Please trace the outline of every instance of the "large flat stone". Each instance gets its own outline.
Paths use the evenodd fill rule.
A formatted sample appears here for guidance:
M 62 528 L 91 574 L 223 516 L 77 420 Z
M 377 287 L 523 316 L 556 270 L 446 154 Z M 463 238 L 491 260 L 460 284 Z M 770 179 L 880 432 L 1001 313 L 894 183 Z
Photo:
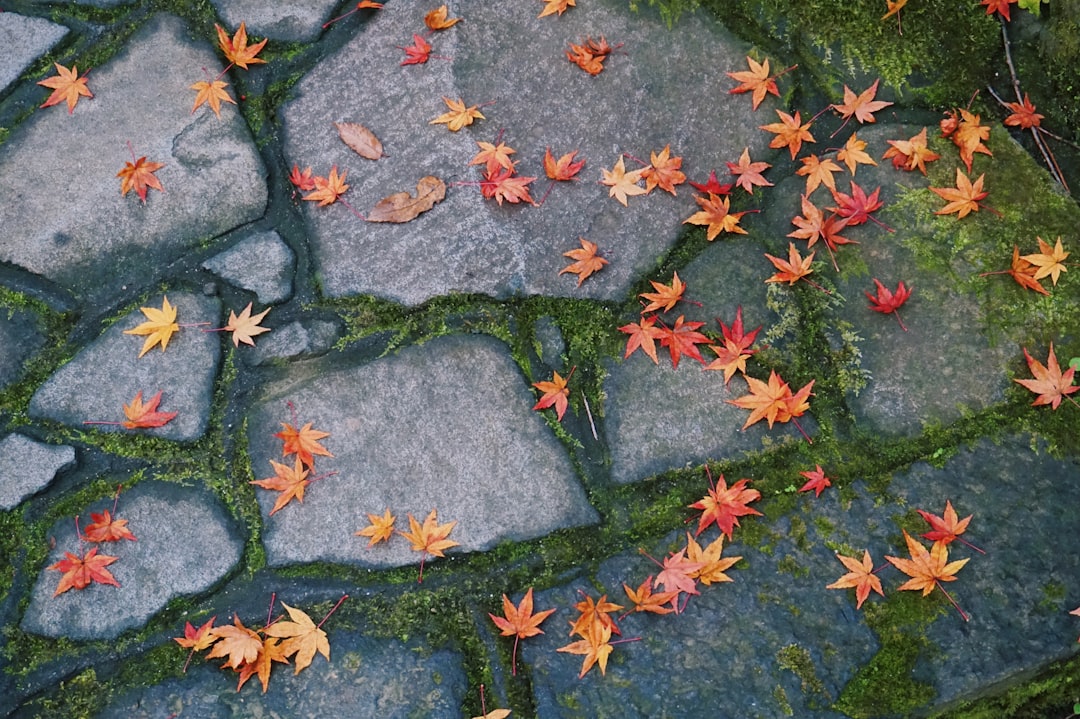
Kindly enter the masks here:
M 17 433 L 12 433 L 0 440 L 0 510 L 10 509 L 18 505 L 23 499 L 47 486 L 55 477 L 57 473 L 75 465 L 75 449 L 69 446 L 44 444 Z
M 236 286 L 254 292 L 262 305 L 273 304 L 287 300 L 292 294 L 294 268 L 296 259 L 294 253 L 274 230 L 257 233 L 243 239 L 233 247 L 205 261 L 203 266 Z
M 142 312 L 136 309 L 108 329 L 47 380 L 31 398 L 29 412 L 32 417 L 49 419 L 78 427 L 87 421 L 119 421 L 124 419 L 123 405 L 131 403 L 138 391 L 146 402 L 160 390 L 164 391 L 158 411 L 178 413 L 176 417 L 162 427 L 137 431 L 172 440 L 191 441 L 201 437 L 208 425 L 214 380 L 220 360 L 220 337 L 193 327 L 182 328 L 174 334 L 164 353 L 159 345 L 138 358 L 145 336 L 123 334 L 146 320 Z M 167 297 L 177 309 L 177 321 L 183 323 L 209 322 L 209 327 L 219 327 L 221 311 L 218 299 L 178 293 Z M 132 431 L 109 425 L 93 425 L 101 431 Z M 148 304 L 160 309 L 161 297 L 154 297 Z
M 213 0 L 213 5 L 232 33 L 244 21 L 249 37 L 253 38 L 267 36 L 276 40 L 299 41 L 310 41 L 316 39 L 322 31 L 322 24 L 329 19 L 331 11 L 339 4 L 333 0 Z
M 44 336 L 40 329 L 38 317 L 26 310 L 0 311 L 0 386 L 5 386 L 17 380 L 21 374 L 24 362 L 44 344 Z
M 400 536 L 368 550 L 366 538 L 352 535 L 368 523 L 366 513 L 380 514 L 388 507 L 398 518 L 398 528 L 408 530 L 407 513 L 422 521 L 434 507 L 441 523 L 457 521 L 451 537 L 462 545 L 451 552 L 491 549 L 498 541 L 530 539 L 558 529 L 596 522 L 597 516 L 585 497 L 567 454 L 542 417 L 530 409 L 536 400 L 503 345 L 492 338 L 443 337 L 359 367 L 315 371 L 295 364 L 290 378 L 271 385 L 249 416 L 248 448 L 258 477 L 274 476 L 268 460 L 282 461 L 282 442 L 271 436 L 292 419 L 286 402 L 294 403 L 298 421 L 332 434 L 322 442 L 335 457 L 316 457 L 316 474 L 335 473 L 308 486 L 302 505 L 295 501 L 265 520 L 263 538 L 270 565 L 323 561 L 382 567 L 418 562 L 419 557 Z M 277 494 L 257 488 L 262 511 L 269 513 Z
M 414 221 L 399 225 L 364 223 L 342 206 L 319 208 L 305 202 L 316 266 L 325 294 L 334 297 L 368 293 L 410 304 L 455 291 L 484 293 L 500 297 L 527 294 L 621 299 L 634 279 L 675 243 L 683 220 L 698 209 L 687 186 L 675 197 L 658 190 L 648 197 L 633 197 L 624 208 L 598 182 L 601 168 L 612 168 L 622 151 L 646 159 L 669 143 L 689 176 L 700 180 L 748 147 L 760 155 L 768 139 L 757 128 L 771 103 L 753 114 L 747 98 L 727 94 L 733 83 L 721 70 L 743 68 L 748 47 L 700 16 L 686 16 L 675 33 L 649 13 L 632 14 L 621 0 L 584 3 L 560 17 L 536 18 L 541 7 L 462 1 L 451 11 L 466 21 L 431 38 L 434 56 L 426 64 L 402 67 L 402 46 L 423 29 L 421 9 L 409 4 L 386 4 L 351 42 L 321 64 L 296 86 L 297 98 L 283 109 L 286 159 L 325 176 L 332 164 L 349 171 L 347 200 L 363 212 L 392 191 L 412 190 L 420 177 L 433 174 L 451 182 L 480 180 L 480 171 L 467 165 L 477 151 L 476 141 L 492 142 L 497 136 L 516 149 L 520 175 L 544 178 L 542 159 L 546 146 L 559 155 L 576 149 L 587 162 L 580 181 L 555 186 L 543 207 L 499 205 L 482 198 L 476 186 L 451 186 L 445 201 Z M 598 77 L 589 76 L 564 57 L 568 42 L 603 34 L 612 43 L 624 43 Z M 557 274 L 569 261 L 561 254 L 577 246 L 580 235 L 594 241 L 611 264 L 578 288 L 574 276 Z M 389 157 L 373 162 L 359 158 L 337 138 L 333 121 L 361 122 L 381 138 Z M 443 96 L 480 104 L 487 119 L 455 134 L 428 122 L 445 111 Z M 537 200 L 544 194 L 548 181 L 540 179 L 532 187 Z M 709 111 L 688 111 L 703 97 L 709 97 Z
M 69 32 L 66 27 L 51 22 L 42 18 L 30 17 L 11 12 L 2 12 L 0 16 L 0 46 L 5 50 L 0 56 L 0 91 L 4 90 L 29 66 L 32 61 L 47 51 Z
M 123 540 L 98 545 L 99 553 L 119 558 L 107 567 L 121 587 L 94 583 L 82 590 L 71 589 L 58 596 L 53 596 L 62 573 L 43 569 L 32 590 L 30 602 L 21 622 L 23 630 L 36 634 L 80 640 L 112 638 L 129 629 L 140 627 L 174 597 L 203 592 L 225 576 L 241 557 L 243 540 L 212 495 L 202 490 L 153 481 L 140 483 L 120 496 L 116 517 L 126 519 L 136 541 Z M 56 540 L 56 549 L 50 553 L 46 567 L 64 558 L 65 551 L 81 556 L 92 547 L 76 538 L 74 519 L 64 519 L 49 531 Z M 82 514 L 83 526 L 90 521 L 90 513 L 112 508 L 112 500 L 95 502 Z
M 123 53 L 94 71 L 88 83 L 95 97 L 82 99 L 71 116 L 60 106 L 38 111 L 0 148 L 0 223 L 6 229 L 0 241 L 0 258 L 57 282 L 77 295 L 98 296 L 119 291 L 126 282 L 148 283 L 171 262 L 203 241 L 262 215 L 267 200 L 265 172 L 246 125 L 234 107 L 225 104 L 219 119 L 205 105 L 193 113 L 192 83 L 204 79 L 203 67 L 216 74 L 222 63 L 206 42 L 192 42 L 181 20 L 164 15 L 152 19 L 128 44 Z M 166 165 L 156 174 L 165 191 L 149 190 L 145 205 L 131 192 L 122 198 L 118 173 L 133 155 Z

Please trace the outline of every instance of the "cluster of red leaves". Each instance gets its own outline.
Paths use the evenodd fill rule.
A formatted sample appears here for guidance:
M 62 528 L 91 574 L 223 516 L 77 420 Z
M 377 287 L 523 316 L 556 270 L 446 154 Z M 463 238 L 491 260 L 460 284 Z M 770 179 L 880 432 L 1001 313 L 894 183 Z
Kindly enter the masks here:
M 979 553 L 986 552 L 958 536 L 965 532 L 972 516 L 960 520 L 949 500 L 941 517 L 920 509 L 916 511 L 930 524 L 931 530 L 920 536 L 933 542 L 929 550 L 904 530 L 903 534 L 909 554 L 908 558 L 885 556 L 887 561 L 909 577 L 897 590 L 921 591 L 925 597 L 936 588 L 940 589 L 967 622 L 968 616 L 942 586 L 942 582 L 955 582 L 958 571 L 968 562 L 969 558 L 949 561 L 947 545 L 958 540 Z M 850 571 L 825 588 L 832 589 L 855 588 L 858 610 L 873 590 L 883 597 L 884 592 L 880 578 L 876 574 L 881 568 L 875 569 L 869 550 L 865 550 L 861 560 L 836 553 L 837 559 Z
M 49 566 L 48 569 L 63 572 L 53 596 L 57 596 L 71 589 L 81 590 L 93 583 L 106 584 L 119 587 L 119 583 L 106 567 L 118 561 L 117 557 L 98 553 L 98 547 L 91 547 L 81 557 L 68 551 L 63 559 Z M 116 517 L 116 507 L 121 487 L 117 486 L 112 511 L 106 510 L 101 513 L 91 513 L 92 524 L 87 525 L 83 533 L 79 533 L 78 518 L 76 516 L 76 533 L 80 542 L 86 541 L 98 544 L 122 540 L 136 541 L 136 538 L 127 526 L 128 520 Z
M 224 658 L 222 667 L 234 670 L 239 676 L 237 691 L 253 676 L 258 676 L 265 694 L 274 663 L 288 664 L 291 657 L 294 661 L 294 676 L 310 666 L 316 653 L 321 654 L 328 662 L 330 658 L 330 647 L 327 634 L 320 628 L 349 595 L 344 595 L 317 625 L 306 612 L 281 602 L 289 617 L 272 619 L 274 602 L 272 597 L 267 623 L 259 628 L 248 627 L 234 614 L 234 623 L 214 627 L 216 615 L 197 628 L 187 621 L 183 637 L 175 637 L 174 641 L 182 647 L 190 649 L 184 672 L 194 653 L 209 650 L 206 659 Z
M 282 423 L 283 430 L 272 435 L 283 441 L 282 458 L 295 454 L 293 466 L 269 460 L 275 472 L 273 477 L 251 481 L 250 483 L 265 489 L 280 492 L 269 514 L 271 516 L 289 504 L 295 498 L 302 504 L 306 488 L 313 482 L 333 474 L 310 477 L 314 470 L 314 456 L 322 456 L 331 458 L 334 456 L 319 442 L 331 434 L 313 428 L 310 421 L 298 429 L 294 426 L 299 424 L 294 417 L 293 424 Z M 288 406 L 292 409 L 291 401 Z
M 421 583 L 426 556 L 443 557 L 445 550 L 460 544 L 447 538 L 457 521 L 439 524 L 436 509 L 432 509 L 421 525 L 411 514 L 406 514 L 411 528 L 408 532 L 395 529 L 396 516 L 391 513 L 390 509 L 386 508 L 383 515 L 367 513 L 369 525 L 354 533 L 355 536 L 365 536 L 369 538 L 368 549 L 381 542 L 387 542 L 396 533 L 411 542 L 411 549 L 421 553 L 421 559 L 418 580 Z

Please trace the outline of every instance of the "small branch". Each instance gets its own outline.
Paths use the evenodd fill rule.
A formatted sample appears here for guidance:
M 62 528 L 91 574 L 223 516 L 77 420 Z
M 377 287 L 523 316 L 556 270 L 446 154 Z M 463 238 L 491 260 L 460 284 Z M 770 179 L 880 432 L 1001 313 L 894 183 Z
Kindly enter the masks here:
M 582 389 L 581 393 L 592 433 L 594 440 L 598 441 L 598 435 L 589 404 L 588 400 L 583 390 Z

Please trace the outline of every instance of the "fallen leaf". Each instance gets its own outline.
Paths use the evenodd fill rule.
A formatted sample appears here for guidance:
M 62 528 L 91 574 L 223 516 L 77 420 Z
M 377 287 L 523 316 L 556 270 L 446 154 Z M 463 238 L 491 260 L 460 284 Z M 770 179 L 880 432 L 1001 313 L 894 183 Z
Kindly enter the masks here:
M 744 430 L 758 421 L 766 420 L 770 430 L 775 422 L 786 422 L 803 414 L 809 409 L 808 398 L 815 380 L 813 380 L 793 394 L 788 384 L 773 370 L 767 383 L 747 375 L 743 375 L 750 390 L 749 394 L 726 402 L 752 411 L 743 426 Z
M 1049 404 L 1053 410 L 1057 409 L 1062 399 L 1073 393 L 1080 391 L 1080 385 L 1076 386 L 1072 385 L 1075 368 L 1070 366 L 1063 374 L 1060 368 L 1051 342 L 1046 366 L 1030 356 L 1027 350 L 1023 348 L 1024 354 L 1033 379 L 1015 379 L 1013 381 L 1039 395 L 1031 405 L 1036 406 Z
M 281 645 L 281 656 L 286 657 L 294 656 L 294 676 L 310 665 L 316 652 L 320 654 L 328 661 L 330 660 L 330 648 L 326 633 L 313 622 L 308 614 L 298 609 L 281 602 L 292 621 L 281 620 L 273 623 L 264 630 L 266 636 L 286 639 Z
M 251 481 L 249 483 L 269 490 L 281 492 L 269 514 L 271 516 L 286 506 L 294 497 L 302 504 L 305 490 L 311 480 L 307 479 L 310 469 L 305 469 L 299 457 L 296 457 L 293 467 L 269 460 L 275 471 L 274 477 Z
M 628 598 L 634 606 L 633 612 L 648 612 L 662 615 L 672 613 L 676 610 L 669 605 L 679 592 L 652 592 L 653 576 L 649 575 L 639 586 L 636 590 L 632 589 L 624 582 L 623 587 Z
M 943 208 L 934 213 L 938 215 L 957 213 L 959 218 L 963 218 L 973 211 L 977 212 L 981 206 L 979 202 L 988 196 L 988 192 L 983 190 L 983 182 L 985 175 L 981 175 L 974 183 L 957 167 L 956 174 L 956 188 L 942 188 L 930 187 L 929 189 L 947 202 Z
M 747 360 L 758 350 L 749 350 L 762 326 L 745 334 L 741 314 L 741 305 L 737 309 L 735 320 L 729 328 L 722 320 L 717 319 L 721 327 L 723 342 L 723 346 L 709 345 L 710 350 L 717 354 L 717 358 L 703 368 L 706 370 L 723 370 L 725 385 L 728 384 L 736 371 L 745 373 Z
M 790 150 L 791 159 L 794 160 L 800 149 L 803 141 L 810 142 L 816 142 L 809 131 L 812 121 L 802 125 L 799 111 L 795 112 L 793 116 L 776 109 L 777 114 L 782 122 L 759 126 L 759 128 L 777 135 L 770 141 L 769 148 L 781 148 L 786 147 Z
M 429 124 L 446 124 L 451 132 L 456 132 L 467 126 L 471 125 L 475 119 L 486 119 L 484 115 L 480 113 L 476 105 L 466 108 L 463 99 L 453 100 L 443 96 L 443 100 L 450 110 L 430 121 Z
M 1060 235 L 1054 247 L 1037 236 L 1040 252 L 1023 256 L 1023 259 L 1038 268 L 1033 275 L 1034 279 L 1038 280 L 1049 275 L 1052 279 L 1052 284 L 1056 286 L 1060 273 L 1067 271 L 1063 261 L 1071 254 L 1064 251 L 1061 240 Z
M 836 557 L 849 571 L 835 582 L 826 586 L 827 589 L 841 589 L 856 588 L 857 609 L 861 609 L 862 604 L 868 597 L 871 590 L 876 591 L 879 595 L 884 596 L 880 578 L 873 573 L 874 567 L 870 553 L 865 549 L 862 561 L 836 553 Z
M 916 510 L 930 525 L 933 530 L 920 535 L 924 538 L 934 542 L 941 542 L 948 545 L 965 532 L 973 516 L 972 514 L 961 520 L 951 504 L 951 500 L 947 500 L 944 512 L 941 517 L 920 509 Z
M 144 405 L 142 401 L 142 393 L 140 389 L 131 403 L 123 405 L 123 411 L 127 419 L 120 424 L 125 428 L 129 429 L 162 427 L 177 416 L 178 412 L 161 412 L 157 411 L 163 392 L 159 391 Z
M 950 582 L 956 580 L 955 574 L 970 560 L 965 559 L 948 562 L 948 550 L 943 542 L 935 542 L 929 552 L 921 543 L 913 539 L 904 529 L 903 533 L 910 555 L 910 559 L 899 558 L 886 555 L 887 560 L 911 578 L 897 589 L 902 590 L 921 590 L 926 597 L 941 582 Z
M 257 315 L 251 316 L 252 304 L 250 301 L 238 317 L 231 309 L 228 323 L 223 329 L 232 333 L 232 339 L 236 348 L 242 342 L 248 345 L 254 346 L 253 337 L 264 332 L 270 332 L 269 328 L 259 326 L 259 324 L 270 310 L 270 307 Z
M 1033 127 L 1039 127 L 1044 116 L 1036 112 L 1035 106 L 1031 103 L 1026 91 L 1022 102 L 1005 103 L 1006 107 L 1012 110 L 1012 114 L 1004 119 L 1004 124 L 1010 126 L 1017 126 L 1023 129 L 1029 129 Z
M 742 84 L 730 90 L 728 94 L 740 94 L 752 91 L 752 109 L 756 110 L 765 97 L 767 93 L 780 97 L 779 91 L 774 78 L 769 75 L 770 71 L 768 57 L 760 64 L 747 55 L 746 59 L 750 71 L 725 72 L 726 75 Z
M 733 184 L 721 184 L 718 180 L 715 170 L 711 170 L 710 175 L 706 183 L 698 183 L 691 181 L 688 182 L 693 188 L 705 195 L 710 193 L 723 196 L 730 194 Z
M 623 156 L 621 155 L 611 171 L 601 168 L 602 175 L 601 184 L 609 186 L 609 197 L 613 197 L 623 205 L 627 207 L 627 197 L 646 194 L 646 189 L 636 184 L 641 180 L 643 170 L 626 171 Z
M 359 123 L 343 122 L 333 122 L 341 140 L 363 158 L 373 160 L 377 160 L 384 156 L 382 143 L 371 130 Z
M 234 624 L 211 628 L 210 632 L 214 639 L 213 648 L 206 658 L 226 658 L 226 666 L 236 669 L 245 664 L 253 664 L 257 659 L 263 644 L 262 638 L 254 631 L 244 626 L 238 617 L 234 614 Z
M 512 656 L 512 674 L 516 674 L 516 652 L 519 640 L 544 633 L 538 626 L 556 610 L 550 609 L 534 613 L 533 602 L 533 590 L 531 586 L 516 607 L 505 594 L 502 595 L 503 611 L 502 617 L 489 613 L 489 617 L 500 630 L 501 636 L 514 636 L 515 640 Z
M 608 627 L 596 624 L 591 626 L 588 636 L 578 641 L 557 649 L 556 651 L 580 655 L 584 655 L 583 665 L 579 675 L 579 679 L 584 677 L 594 665 L 599 664 L 602 675 L 606 674 L 606 665 L 613 647 L 610 643 L 611 631 Z
M 211 632 L 216 616 L 213 616 L 206 622 L 197 629 L 190 622 L 186 622 L 185 627 L 184 637 L 175 637 L 174 641 L 184 648 L 188 648 L 195 652 L 204 650 L 213 644 L 218 639 Z
M 469 165 L 484 165 L 486 174 L 494 173 L 500 167 L 506 170 L 514 170 L 515 164 L 509 157 L 517 151 L 502 142 L 496 144 L 480 141 L 476 142 L 480 150 L 470 161 Z
M 95 582 L 120 587 L 115 578 L 105 567 L 117 561 L 117 557 L 97 554 L 98 548 L 90 548 L 81 558 L 69 552 L 65 552 L 65 558 L 49 566 L 48 569 L 64 572 L 54 593 L 54 598 L 72 588 L 80 590 Z
M 543 164 L 547 178 L 556 181 L 564 181 L 573 180 L 584 166 L 586 161 L 582 160 L 574 162 L 578 150 L 563 155 L 556 161 L 549 148 L 546 148 Z
M 840 104 L 834 104 L 832 107 L 841 113 L 841 117 L 846 121 L 854 116 L 860 124 L 877 122 L 872 114 L 894 103 L 886 101 L 874 100 L 880 80 L 875 80 L 872 86 L 857 96 L 844 84 L 844 102 Z
M 883 155 L 883 159 L 891 159 L 894 168 L 910 171 L 917 169 L 925 176 L 927 171 L 924 163 L 939 160 L 941 155 L 928 149 L 927 128 L 924 127 L 919 133 L 908 140 L 887 140 L 890 147 Z
M 867 291 L 863 292 L 871 302 L 870 309 L 874 311 L 886 314 L 892 313 L 897 319 L 902 329 L 907 331 L 897 311 L 909 298 L 911 294 L 911 289 L 906 287 L 901 280 L 895 292 L 891 291 L 882 284 L 877 278 L 872 278 L 877 290 L 876 296 Z
M 650 153 L 650 165 L 643 170 L 641 177 L 646 181 L 646 193 L 650 192 L 657 187 L 668 192 L 674 196 L 676 195 L 675 186 L 685 182 L 687 176 L 680 170 L 682 163 L 682 157 L 670 157 L 670 145 L 666 145 L 660 153 Z
M 516 175 L 514 170 L 497 169 L 492 173 L 486 173 L 480 185 L 482 196 L 488 199 L 496 199 L 500 207 L 504 200 L 512 204 L 525 203 L 536 205 L 528 190 L 528 185 L 537 178 Z
M 640 293 L 638 296 L 650 301 L 643 309 L 643 313 L 654 311 L 666 311 L 672 309 L 678 301 L 682 300 L 686 287 L 675 270 L 671 285 L 666 285 L 662 283 L 650 280 L 650 283 L 656 291 L 655 293 Z
M 858 139 L 855 132 L 848 139 L 843 147 L 837 153 L 837 159 L 847 165 L 850 173 L 854 176 L 858 164 L 865 164 L 877 166 L 877 164 L 865 150 L 867 142 Z
M 989 15 L 996 12 L 1006 21 L 1011 21 L 1009 5 L 1019 2 L 1016 0 L 980 0 L 980 4 L 987 7 L 986 14 Z
M 1014 245 L 1014 250 L 1012 259 L 1010 269 L 1005 272 L 1011 276 L 1015 281 L 1023 287 L 1040 293 L 1049 296 L 1050 293 L 1033 277 L 1037 271 L 1035 266 L 1019 255 L 1019 247 Z
M 614 635 L 622 635 L 611 614 L 624 608 L 623 606 L 608 601 L 606 594 L 594 601 L 588 594 L 584 594 L 584 599 L 573 606 L 579 613 L 577 619 L 571 622 L 570 635 L 587 636 L 590 626 L 595 623 L 608 626 Z
M 424 176 L 417 183 L 415 196 L 405 191 L 394 193 L 380 200 L 367 214 L 365 219 L 369 222 L 383 222 L 400 223 L 407 222 L 430 209 L 445 198 L 446 186 L 442 180 L 433 176 Z
M 759 173 L 772 166 L 764 162 L 750 162 L 749 149 L 745 147 L 738 163 L 726 163 L 730 173 L 737 177 L 736 184 L 752 195 L 754 186 L 774 186 Z
M 369 537 L 369 548 L 380 542 L 384 541 L 388 541 L 395 531 L 394 525 L 396 521 L 396 517 L 390 513 L 389 508 L 386 508 L 383 516 L 367 513 L 369 525 L 354 533 L 354 536 L 365 536 Z
M 115 176 L 121 178 L 121 193 L 123 197 L 129 191 L 133 189 L 145 205 L 148 187 L 165 192 L 159 180 L 153 173 L 165 167 L 164 163 L 148 162 L 145 155 L 132 162 L 126 162 L 123 168 Z
M 424 20 L 425 25 L 432 31 L 437 31 L 447 29 L 453 26 L 461 20 L 461 18 L 448 18 L 448 8 L 445 3 L 439 7 L 430 11 L 425 15 Z
M 37 84 L 54 90 L 47 99 L 40 107 L 44 108 L 58 104 L 62 101 L 65 101 L 71 115 L 80 97 L 94 97 L 87 86 L 86 73 L 80 78 L 75 65 L 69 70 L 58 63 L 54 63 L 57 75 L 38 82 Z
M 887 8 L 887 13 L 880 18 L 883 20 L 893 15 L 897 15 L 899 18 L 899 13 L 909 0 L 886 0 Z
M 198 91 L 191 112 L 193 113 L 203 104 L 208 104 L 216 116 L 220 118 L 220 107 L 222 101 L 236 105 L 235 100 L 224 90 L 229 84 L 219 80 L 215 80 L 209 83 L 204 81 L 197 82 L 190 86 L 190 89 Z
M 298 165 L 294 165 L 288 180 L 295 186 L 302 191 L 309 191 L 315 189 L 315 182 L 312 173 L 312 169 L 309 165 L 302 173 L 299 169 Z
M 654 581 L 654 586 L 662 586 L 665 591 L 676 592 L 676 597 L 672 599 L 672 606 L 676 608 L 676 614 L 679 610 L 677 606 L 678 594 L 697 595 L 701 594 L 696 587 L 696 581 L 690 575 L 702 568 L 703 563 L 691 561 L 685 556 L 686 550 L 685 548 L 669 555 L 663 562 L 662 569 Z
M 695 534 L 696 536 L 715 523 L 720 532 L 730 540 L 735 526 L 739 526 L 738 517 L 752 515 L 762 516 L 760 512 L 747 505 L 761 498 L 759 490 L 747 488 L 748 479 L 740 479 L 728 487 L 724 475 L 720 474 L 715 486 L 711 486 L 706 496 L 688 507 L 702 511 Z
M 833 173 L 841 172 L 842 168 L 830 159 L 821 160 L 816 154 L 801 159 L 803 166 L 798 169 L 795 174 L 806 177 L 806 196 L 810 195 L 818 187 L 823 184 L 832 191 L 836 190 Z
M 941 121 L 942 136 L 951 138 L 954 144 L 959 148 L 961 158 L 964 162 L 968 172 L 972 171 L 973 154 L 977 152 L 988 155 L 992 155 L 991 151 L 982 143 L 989 138 L 990 127 L 980 125 L 980 117 L 960 107 L 958 118 L 955 112 L 948 113 L 945 119 Z
M 215 25 L 218 34 L 219 46 L 229 62 L 243 69 L 248 69 L 249 64 L 265 63 L 265 60 L 255 57 L 267 43 L 267 38 L 249 47 L 248 42 L 245 23 L 241 22 L 239 28 L 231 39 L 220 25 Z
M 603 62 L 608 58 L 608 53 L 594 53 L 587 44 L 577 45 L 572 43 L 568 43 L 570 49 L 565 52 L 566 57 L 568 61 L 576 65 L 584 71 L 593 76 L 598 75 L 604 68 Z
M 733 582 L 732 578 L 724 572 L 741 560 L 741 556 L 721 558 L 725 537 L 723 533 L 703 549 L 687 531 L 687 560 L 701 564 L 700 568 L 691 572 L 689 576 L 707 586 L 714 583 Z
M 824 472 L 820 465 L 816 465 L 814 471 L 801 471 L 800 475 L 809 480 L 799 488 L 799 492 L 815 491 L 815 497 L 819 497 L 823 490 L 831 485 L 831 480 L 825 476 Z
M 784 260 L 765 253 L 765 257 L 769 259 L 778 271 L 764 281 L 768 283 L 777 282 L 788 282 L 791 286 L 797 281 L 804 278 L 813 272 L 811 266 L 815 253 L 811 252 L 806 258 L 803 259 L 793 243 L 789 243 L 789 260 Z
M 642 316 L 636 324 L 632 323 L 619 327 L 619 331 L 629 334 L 627 345 L 624 355 L 624 359 L 628 358 L 635 350 L 640 349 L 653 360 L 654 364 L 658 364 L 658 359 L 656 351 L 655 340 L 660 338 L 663 334 L 663 330 L 656 326 L 657 316 Z
M 564 380 L 557 371 L 553 373 L 553 380 L 536 382 L 531 385 L 541 391 L 542 395 L 538 402 L 533 406 L 532 410 L 541 410 L 554 406 L 559 421 L 561 421 L 568 405 L 569 390 L 567 386 L 569 374 Z
M 237 668 L 239 676 L 237 691 L 239 691 L 249 678 L 254 675 L 258 675 L 264 694 L 267 689 L 273 662 L 288 663 L 277 638 L 263 638 L 257 657 L 253 662 L 243 664 Z
M 686 322 L 681 314 L 671 328 L 661 326 L 660 341 L 661 346 L 669 348 L 673 368 L 677 369 L 681 355 L 685 355 L 704 365 L 704 359 L 695 345 L 699 344 L 705 344 L 710 341 L 708 337 L 697 331 L 705 323 L 697 321 Z
M 852 180 L 850 184 L 851 195 L 843 193 L 834 190 L 832 194 L 837 207 L 825 208 L 837 214 L 843 221 L 845 226 L 856 226 L 864 223 L 871 218 L 871 214 L 882 207 L 884 203 L 879 199 L 880 187 L 876 188 L 868 197 L 862 188 Z
M 334 164 L 327 179 L 317 175 L 314 179 L 314 190 L 301 198 L 306 201 L 318 201 L 320 207 L 335 203 L 340 196 L 349 189 L 349 185 L 345 183 L 348 174 L 347 170 L 338 177 L 337 166 Z
M 554 14 L 562 15 L 569 7 L 576 7 L 576 0 L 540 0 L 546 4 L 542 11 L 537 17 L 539 18 Z
M 409 540 L 414 551 L 421 552 L 421 559 L 418 582 L 422 582 L 422 577 L 425 560 L 428 554 L 437 557 L 444 557 L 443 551 L 460 544 L 447 538 L 456 524 L 456 520 L 440 525 L 437 520 L 437 512 L 434 508 L 425 519 L 423 525 L 416 521 L 411 514 L 407 515 L 410 526 L 410 532 L 397 531 L 399 534 Z
M 581 248 L 568 251 L 562 254 L 576 261 L 561 270 L 558 274 L 571 273 L 578 275 L 577 286 L 581 286 L 582 282 L 605 265 L 609 264 L 608 260 L 597 255 L 598 246 L 584 238 L 579 238 Z
M 286 457 L 292 454 L 296 454 L 299 461 L 308 467 L 313 467 L 314 455 L 330 457 L 334 456 L 318 441 L 331 435 L 327 432 L 313 429 L 310 421 L 298 430 L 290 424 L 282 422 L 283 430 L 273 435 L 283 441 L 282 457 Z
M 432 47 L 421 35 L 413 34 L 413 45 L 409 46 L 397 46 L 406 53 L 406 58 L 399 64 L 402 66 L 408 65 L 423 64 L 428 61 Z
M 746 230 L 739 226 L 740 218 L 749 211 L 735 212 L 730 212 L 730 201 L 728 197 L 722 197 L 710 192 L 707 197 L 698 196 L 694 198 L 701 209 L 682 222 L 690 225 L 707 226 L 707 240 L 711 242 L 722 232 L 728 232 L 738 234 L 747 234 Z
M 173 333 L 179 331 L 179 326 L 176 322 L 177 311 L 175 307 L 170 304 L 165 295 L 162 308 L 145 307 L 139 308 L 148 320 L 129 330 L 125 330 L 123 334 L 138 335 L 148 335 L 138 356 L 140 357 L 160 342 L 163 353 Z

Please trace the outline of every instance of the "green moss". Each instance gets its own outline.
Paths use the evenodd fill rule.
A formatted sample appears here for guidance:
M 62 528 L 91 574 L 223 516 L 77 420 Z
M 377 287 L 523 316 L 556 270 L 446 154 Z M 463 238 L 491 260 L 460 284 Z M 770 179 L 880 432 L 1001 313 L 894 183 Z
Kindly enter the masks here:
M 1080 702 L 1080 655 L 1064 661 L 1053 663 L 1033 677 L 1027 676 L 1013 686 L 995 695 L 975 700 L 957 703 L 933 715 L 933 719 L 1042 719 L 1053 718 L 1068 719 L 1080 712 L 1076 705 Z
M 34 710 L 34 716 L 40 719 L 91 719 L 108 700 L 110 694 L 107 687 L 98 682 L 94 668 L 89 668 L 69 680 L 61 681 L 57 688 L 47 696 L 31 701 L 30 705 Z
M 773 691 L 773 698 L 777 705 L 780 712 L 785 716 L 794 716 L 794 712 L 791 706 L 786 693 L 784 689 L 781 685 L 777 685 Z
M 782 669 L 790 671 L 799 678 L 803 692 L 817 694 L 827 697 L 828 693 L 823 683 L 817 675 L 814 662 L 808 650 L 799 644 L 790 644 L 781 648 L 775 655 L 778 666 Z

